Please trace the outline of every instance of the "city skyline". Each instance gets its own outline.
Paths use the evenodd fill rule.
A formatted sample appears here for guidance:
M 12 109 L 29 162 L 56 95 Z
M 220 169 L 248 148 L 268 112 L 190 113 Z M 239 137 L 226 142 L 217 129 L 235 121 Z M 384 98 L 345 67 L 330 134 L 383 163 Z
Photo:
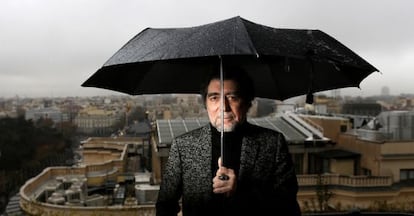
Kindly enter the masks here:
M 235 16 L 241 16 L 254 22 L 278 28 L 290 28 L 319 29 L 333 36 L 381 71 L 375 72 L 362 81 L 360 88 L 348 88 L 340 89 L 340 95 L 364 96 L 380 95 L 382 87 L 388 87 L 390 95 L 414 94 L 413 77 L 410 73 L 414 71 L 414 29 L 410 28 L 414 16 L 409 9 L 414 7 L 414 2 L 404 0 L 379 2 L 371 0 L 354 4 L 343 0 L 332 2 L 318 0 L 310 2 L 297 0 L 288 2 L 264 0 L 252 3 L 247 1 L 216 1 L 202 2 L 188 1 L 172 2 L 164 0 L 160 1 L 117 1 L 112 0 L 98 1 L 63 1 L 41 0 L 36 2 L 27 0 L 17 1 L 7 0 L 0 3 L 0 23 L 2 48 L 0 52 L 0 97 L 47 97 L 125 95 L 114 91 L 92 88 L 86 88 L 80 86 L 87 78 L 101 67 L 108 58 L 139 32 L 148 27 L 156 28 L 183 27 L 201 25 Z M 204 10 L 212 6 L 214 10 Z

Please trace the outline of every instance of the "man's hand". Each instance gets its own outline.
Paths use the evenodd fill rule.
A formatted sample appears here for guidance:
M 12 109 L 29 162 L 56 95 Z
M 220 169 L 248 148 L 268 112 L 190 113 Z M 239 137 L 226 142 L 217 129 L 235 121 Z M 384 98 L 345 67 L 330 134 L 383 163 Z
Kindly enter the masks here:
M 223 166 L 222 165 L 221 158 L 219 158 L 218 162 L 219 168 L 216 173 L 216 175 L 213 179 L 213 192 L 216 193 L 223 193 L 229 196 L 235 192 L 236 188 L 236 183 L 237 181 L 235 173 L 233 169 L 227 168 Z M 225 180 L 221 177 L 226 176 L 229 178 Z

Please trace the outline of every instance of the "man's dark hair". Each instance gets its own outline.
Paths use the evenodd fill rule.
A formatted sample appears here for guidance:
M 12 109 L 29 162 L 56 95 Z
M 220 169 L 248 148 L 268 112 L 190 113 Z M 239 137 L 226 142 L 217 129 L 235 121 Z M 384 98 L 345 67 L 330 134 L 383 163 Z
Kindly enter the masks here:
M 236 82 L 237 86 L 238 94 L 242 99 L 244 103 L 250 107 L 255 96 L 255 93 L 253 81 L 251 78 L 243 68 L 233 65 L 223 65 L 223 80 L 232 80 Z M 208 86 L 211 80 L 216 79 L 220 80 L 220 71 L 214 71 L 208 75 L 203 83 L 202 83 L 200 91 L 204 104 L 205 103 L 208 91 Z

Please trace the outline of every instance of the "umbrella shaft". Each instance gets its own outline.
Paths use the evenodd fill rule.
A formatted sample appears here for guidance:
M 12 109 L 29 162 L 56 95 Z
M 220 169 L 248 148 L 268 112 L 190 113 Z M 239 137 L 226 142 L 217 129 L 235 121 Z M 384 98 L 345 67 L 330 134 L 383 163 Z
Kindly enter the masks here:
M 224 96 L 224 78 L 223 69 L 222 58 L 223 57 L 219 56 L 220 64 L 220 94 L 221 98 L 220 103 L 221 124 L 220 139 L 221 155 L 221 159 L 223 165 L 224 162 Z

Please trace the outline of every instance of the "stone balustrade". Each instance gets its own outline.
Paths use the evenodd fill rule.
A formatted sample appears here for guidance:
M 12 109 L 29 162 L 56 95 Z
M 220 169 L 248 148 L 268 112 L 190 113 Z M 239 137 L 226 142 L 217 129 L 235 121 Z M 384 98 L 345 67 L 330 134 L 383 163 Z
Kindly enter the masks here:
M 323 174 L 321 176 L 323 184 L 328 185 L 333 185 L 353 187 L 378 187 L 391 186 L 393 182 L 391 176 L 346 176 L 338 174 Z M 314 174 L 315 175 L 297 175 L 299 186 L 314 186 L 318 184 L 318 175 Z

